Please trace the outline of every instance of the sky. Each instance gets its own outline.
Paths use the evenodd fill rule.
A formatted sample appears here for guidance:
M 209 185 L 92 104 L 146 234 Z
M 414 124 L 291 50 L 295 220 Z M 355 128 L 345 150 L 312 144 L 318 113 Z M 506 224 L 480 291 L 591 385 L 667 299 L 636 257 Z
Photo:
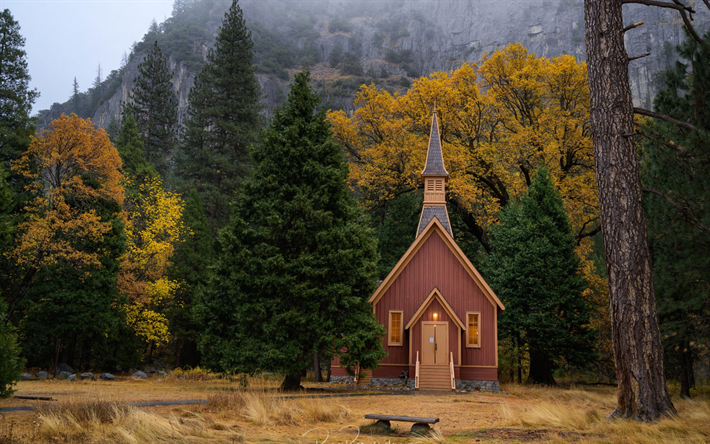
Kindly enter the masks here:
M 173 0 L 0 0 L 0 10 L 9 9 L 21 28 L 20 32 L 26 40 L 25 45 L 29 72 L 32 78 L 30 86 L 40 91 L 40 97 L 36 100 L 33 113 L 49 108 L 55 102 L 65 102 L 71 96 L 74 77 L 76 77 L 80 90 L 85 91 L 93 84 L 100 63 L 104 77 L 113 70 L 119 68 L 124 52 L 129 53 L 133 42 L 141 40 L 154 18 L 159 24 L 171 15 Z

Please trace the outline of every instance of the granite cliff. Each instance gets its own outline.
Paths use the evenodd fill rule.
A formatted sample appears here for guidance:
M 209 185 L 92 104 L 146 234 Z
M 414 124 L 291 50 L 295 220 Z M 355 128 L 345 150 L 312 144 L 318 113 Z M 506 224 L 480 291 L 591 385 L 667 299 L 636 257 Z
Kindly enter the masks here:
M 264 101 L 268 115 L 286 96 L 289 82 L 299 65 L 310 65 L 327 107 L 352 109 L 352 96 L 359 85 L 374 80 L 388 89 L 407 88 L 408 79 L 438 71 L 455 69 L 466 62 L 476 62 L 486 53 L 513 42 L 520 42 L 538 56 L 554 57 L 569 53 L 581 61 L 585 60 L 583 0 L 516 0 L 512 1 L 462 0 L 365 2 L 336 0 L 312 2 L 242 0 L 241 4 L 249 26 L 253 28 L 259 80 L 264 90 Z M 651 54 L 630 63 L 630 78 L 635 104 L 649 107 L 658 85 L 657 74 L 676 60 L 673 49 L 684 37 L 682 22 L 675 11 L 637 5 L 626 5 L 625 15 L 629 23 L 644 21 L 645 25 L 626 33 L 627 50 L 630 56 Z M 196 19 L 203 28 L 190 43 L 192 62 L 186 61 L 184 53 L 173 52 L 168 58 L 174 73 L 173 83 L 179 98 L 179 113 L 181 120 L 186 110 L 189 90 L 218 29 L 229 3 L 192 1 L 187 8 L 200 8 L 204 12 Z M 127 100 L 142 54 L 139 44 L 122 70 L 99 86 L 103 96 L 84 113 L 104 129 L 119 114 L 121 102 Z M 42 121 L 48 122 L 63 112 L 72 112 L 72 100 L 41 113 Z M 330 68 L 335 52 L 351 58 L 350 71 Z M 694 23 L 704 32 L 710 21 L 707 9 L 699 5 Z M 179 22 L 182 16 L 174 14 L 157 32 L 162 32 Z M 151 40 L 150 31 L 143 40 Z

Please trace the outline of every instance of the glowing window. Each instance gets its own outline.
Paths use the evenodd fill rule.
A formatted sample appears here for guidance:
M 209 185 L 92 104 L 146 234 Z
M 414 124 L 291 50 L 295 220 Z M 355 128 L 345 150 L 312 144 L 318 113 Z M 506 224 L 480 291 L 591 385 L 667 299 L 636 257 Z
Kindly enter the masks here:
M 471 312 L 467 312 L 467 347 L 480 347 L 480 313 Z
M 388 345 L 393 346 L 402 346 L 403 328 L 403 324 L 402 320 L 403 316 L 403 311 L 389 311 L 389 338 Z

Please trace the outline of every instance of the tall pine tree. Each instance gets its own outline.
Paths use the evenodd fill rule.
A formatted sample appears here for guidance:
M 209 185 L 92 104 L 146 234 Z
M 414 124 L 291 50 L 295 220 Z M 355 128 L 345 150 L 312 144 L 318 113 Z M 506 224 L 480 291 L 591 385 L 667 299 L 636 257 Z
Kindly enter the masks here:
M 237 197 L 234 218 L 221 233 L 221 253 L 216 262 L 212 279 L 205 288 L 197 313 L 204 330 L 201 346 L 205 362 L 209 367 L 226 371 L 250 372 L 260 368 L 286 374 L 282 389 L 296 389 L 316 353 L 325 361 L 347 349 L 341 358 L 346 365 L 360 364 L 365 368 L 374 368 L 385 355 L 380 337 L 385 331 L 375 320 L 367 299 L 377 285 L 377 254 L 373 231 L 347 188 L 348 167 L 343 154 L 333 137 L 323 110 L 316 113 L 319 100 L 308 84 L 311 75 L 306 71 L 297 75 L 285 108 L 277 111 L 270 125 L 263 133 L 261 145 L 253 151 L 254 172 Z
M 240 181 L 249 171 L 248 147 L 255 142 L 261 122 L 259 100 L 261 92 L 255 73 L 253 58 L 251 32 L 247 30 L 242 10 L 235 0 L 226 14 L 214 47 L 208 54 L 207 61 L 190 92 L 186 123 L 183 135 L 182 152 L 178 160 L 178 176 L 187 183 L 187 187 L 197 189 L 206 208 L 208 219 L 213 233 L 228 221 L 231 211 L 229 202 Z
M 190 233 L 183 242 L 176 245 L 171 260 L 172 264 L 168 271 L 168 275 L 170 279 L 180 283 L 168 313 L 174 340 L 175 366 L 183 367 L 187 365 L 194 367 L 199 365 L 199 354 L 197 347 L 201 326 L 195 322 L 192 316 L 196 292 L 207 283 L 209 267 L 213 254 L 213 243 L 209 227 L 204 211 L 204 207 L 196 190 L 193 188 L 188 196 L 183 213 L 183 222 Z
M 690 37 L 678 48 L 681 60 L 664 74 L 664 86 L 659 92 L 654 102 L 654 112 L 672 116 L 689 125 L 692 129 L 660 120 L 649 121 L 643 126 L 644 142 L 644 156 L 642 166 L 642 181 L 645 193 L 644 200 L 648 226 L 648 237 L 653 267 L 654 283 L 664 351 L 664 361 L 668 377 L 680 379 L 681 397 L 688 397 L 694 382 L 693 366 L 696 358 L 710 337 L 710 327 L 704 319 L 710 318 L 710 289 L 707 284 L 707 277 L 710 273 L 710 195 L 710 106 L 710 32 L 703 36 L 706 44 L 702 45 Z
M 131 92 L 131 98 L 124 109 L 124 113 L 133 117 L 143 142 L 146 159 L 165 177 L 167 170 L 166 160 L 174 147 L 177 128 L 177 98 L 172 81 L 172 74 L 168 66 L 168 61 L 163 55 L 156 41 L 153 47 L 138 67 L 139 75 L 136 79 Z
M 592 361 L 594 333 L 588 326 L 592 311 L 590 304 L 582 295 L 587 285 L 581 275 L 579 259 L 575 251 L 574 233 L 570 229 L 568 218 L 564 210 L 562 198 L 545 168 L 539 168 L 526 194 L 518 203 L 509 205 L 500 212 L 500 224 L 493 228 L 491 240 L 492 251 L 489 257 L 486 276 L 490 285 L 496 292 L 506 306 L 506 311 L 500 316 L 498 326 L 501 337 L 520 341 L 518 346 L 527 346 L 530 358 L 528 383 L 555 384 L 552 372 L 563 363 L 582 366 Z
M 29 145 L 31 136 L 35 131 L 34 119 L 30 115 L 33 103 L 39 94 L 36 90 L 31 90 L 28 85 L 31 78 L 28 72 L 26 54 L 23 48 L 25 40 L 20 33 L 20 26 L 14 19 L 10 11 L 6 8 L 0 15 L 0 155 L 8 170 L 11 161 L 19 158 Z

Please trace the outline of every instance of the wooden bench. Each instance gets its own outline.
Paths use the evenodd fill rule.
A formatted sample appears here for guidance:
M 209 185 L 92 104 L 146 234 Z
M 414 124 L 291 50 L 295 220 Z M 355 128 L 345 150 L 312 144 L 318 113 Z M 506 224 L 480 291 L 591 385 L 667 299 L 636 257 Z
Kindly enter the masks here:
M 414 417 L 402 416 L 371 414 L 365 415 L 365 419 L 373 419 L 377 420 L 376 426 L 387 428 L 391 428 L 390 421 L 410 422 L 414 423 L 410 431 L 413 433 L 425 433 L 430 430 L 429 424 L 434 424 L 439 422 L 439 418 Z

